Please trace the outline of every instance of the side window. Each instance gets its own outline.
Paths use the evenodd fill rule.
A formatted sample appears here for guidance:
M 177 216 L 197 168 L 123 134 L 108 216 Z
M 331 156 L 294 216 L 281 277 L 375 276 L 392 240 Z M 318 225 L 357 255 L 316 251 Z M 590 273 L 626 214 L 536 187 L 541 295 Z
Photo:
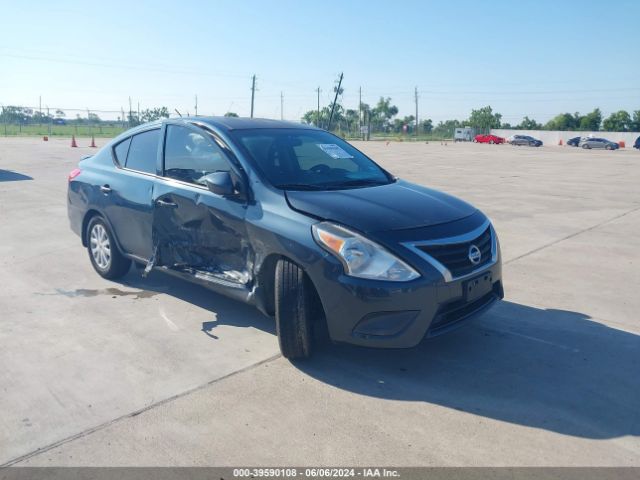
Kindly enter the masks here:
M 131 137 L 130 137 L 118 143 L 114 148 L 114 151 L 117 163 L 122 166 L 124 166 L 126 161 L 127 155 L 131 141 Z
M 166 131 L 164 158 L 164 176 L 183 181 L 203 185 L 202 177 L 217 171 L 230 171 L 231 169 L 223 151 L 210 136 L 195 131 L 185 127 L 174 125 L 168 125 Z
M 160 130 L 156 129 L 137 134 L 132 137 L 130 144 L 126 162 L 126 168 L 143 172 L 156 174 L 156 165 L 157 153 Z

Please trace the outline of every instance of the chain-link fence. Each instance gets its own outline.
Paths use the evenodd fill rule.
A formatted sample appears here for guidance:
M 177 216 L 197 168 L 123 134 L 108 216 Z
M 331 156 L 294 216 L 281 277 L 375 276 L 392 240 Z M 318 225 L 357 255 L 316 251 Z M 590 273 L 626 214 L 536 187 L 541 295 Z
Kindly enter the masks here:
M 163 107 L 140 111 L 63 108 L 46 108 L 8 105 L 0 107 L 0 136 L 39 136 L 114 137 L 126 130 L 139 124 L 170 116 L 170 109 Z M 453 132 L 432 131 L 430 120 L 421 121 L 417 133 L 415 129 L 415 122 L 412 117 L 388 119 L 367 111 L 348 110 L 344 111 L 339 105 L 332 119 L 330 130 L 346 139 L 383 139 L 406 140 L 439 140 L 445 138 L 453 138 Z M 314 113 L 300 121 L 313 124 L 327 130 L 329 123 L 329 109 L 325 107 L 318 116 Z
M 80 137 L 113 137 L 131 127 L 147 121 L 169 116 L 168 109 L 145 110 L 144 112 L 119 110 L 121 111 L 63 108 L 47 108 L 16 106 L 2 106 L 0 112 L 0 136 L 70 136 L 74 135 Z

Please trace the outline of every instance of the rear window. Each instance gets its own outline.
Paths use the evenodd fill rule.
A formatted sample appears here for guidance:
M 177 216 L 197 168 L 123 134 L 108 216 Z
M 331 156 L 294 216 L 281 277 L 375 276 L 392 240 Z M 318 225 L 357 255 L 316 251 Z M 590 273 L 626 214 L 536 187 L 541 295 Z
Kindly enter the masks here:
M 118 164 L 124 166 L 126 162 L 128 150 L 129 150 L 129 146 L 131 142 L 131 136 L 116 145 L 114 148 L 114 153 Z
M 126 162 L 126 168 L 142 172 L 155 174 L 156 170 L 158 146 L 160 130 L 156 129 L 137 134 L 132 137 L 130 144 Z

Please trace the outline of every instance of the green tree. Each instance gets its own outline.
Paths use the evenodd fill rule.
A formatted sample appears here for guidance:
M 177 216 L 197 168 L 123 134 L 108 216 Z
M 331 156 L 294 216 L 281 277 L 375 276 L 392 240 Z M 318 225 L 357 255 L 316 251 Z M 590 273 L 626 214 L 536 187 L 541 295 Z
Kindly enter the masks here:
M 585 131 L 599 131 L 602 120 L 602 115 L 600 109 L 596 108 L 590 113 L 581 118 L 580 123 L 580 130 Z
M 431 133 L 433 129 L 433 123 L 431 119 L 426 119 L 421 122 L 420 123 L 420 131 L 423 133 Z
M 224 115 L 224 117 L 232 117 L 237 118 L 240 116 L 237 113 L 233 112 L 226 112 Z
M 164 107 L 155 108 L 151 109 L 147 109 L 141 112 L 140 119 L 143 123 L 158 120 L 162 118 L 169 118 L 169 113 L 168 108 L 163 106 Z
M 542 129 L 542 125 L 538 123 L 533 119 L 531 119 L 527 116 L 525 116 L 521 123 L 515 127 L 516 129 L 529 130 L 538 130 Z
M 412 114 L 401 119 L 397 118 L 393 120 L 393 131 L 397 133 L 404 133 L 404 126 L 407 125 L 407 133 L 411 133 L 415 127 L 414 125 L 415 121 L 415 118 Z
M 545 130 L 560 130 L 558 131 L 576 130 L 579 128 L 580 120 L 581 118 L 578 113 L 574 115 L 567 113 L 563 113 L 556 116 L 547 122 L 544 127 Z
M 500 128 L 502 115 L 498 113 L 493 113 L 491 106 L 486 106 L 476 110 L 472 110 L 469 120 L 469 125 L 484 132 L 488 132 L 492 128 Z
M 389 131 L 391 127 L 391 120 L 398 112 L 397 106 L 391 104 L 391 97 L 380 97 L 376 107 L 370 111 L 372 125 L 381 131 Z
M 640 110 L 634 110 L 632 120 L 630 124 L 630 130 L 636 132 L 640 132 Z
M 344 122 L 346 125 L 346 130 L 349 132 L 353 132 L 355 133 L 358 127 L 358 111 L 354 109 L 346 109 L 344 116 Z
M 632 121 L 631 117 L 627 111 L 621 110 L 620 111 L 613 113 L 607 118 L 603 122 L 603 129 L 607 131 L 625 132 L 630 130 L 632 125 Z
M 433 133 L 439 136 L 450 138 L 452 138 L 454 134 L 455 128 L 459 128 L 464 126 L 464 122 L 456 120 L 449 120 L 445 121 L 440 121 L 437 126 L 433 129 Z

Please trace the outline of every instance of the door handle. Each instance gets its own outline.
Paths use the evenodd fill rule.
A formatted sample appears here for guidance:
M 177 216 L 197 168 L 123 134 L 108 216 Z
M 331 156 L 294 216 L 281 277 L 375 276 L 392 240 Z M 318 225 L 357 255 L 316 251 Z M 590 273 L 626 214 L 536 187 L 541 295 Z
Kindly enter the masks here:
M 156 205 L 160 207 L 176 208 L 179 206 L 174 202 L 162 199 L 158 199 L 157 201 L 156 199 Z
M 105 194 L 107 194 L 111 193 L 112 190 L 108 184 L 105 184 L 100 187 L 101 192 Z

